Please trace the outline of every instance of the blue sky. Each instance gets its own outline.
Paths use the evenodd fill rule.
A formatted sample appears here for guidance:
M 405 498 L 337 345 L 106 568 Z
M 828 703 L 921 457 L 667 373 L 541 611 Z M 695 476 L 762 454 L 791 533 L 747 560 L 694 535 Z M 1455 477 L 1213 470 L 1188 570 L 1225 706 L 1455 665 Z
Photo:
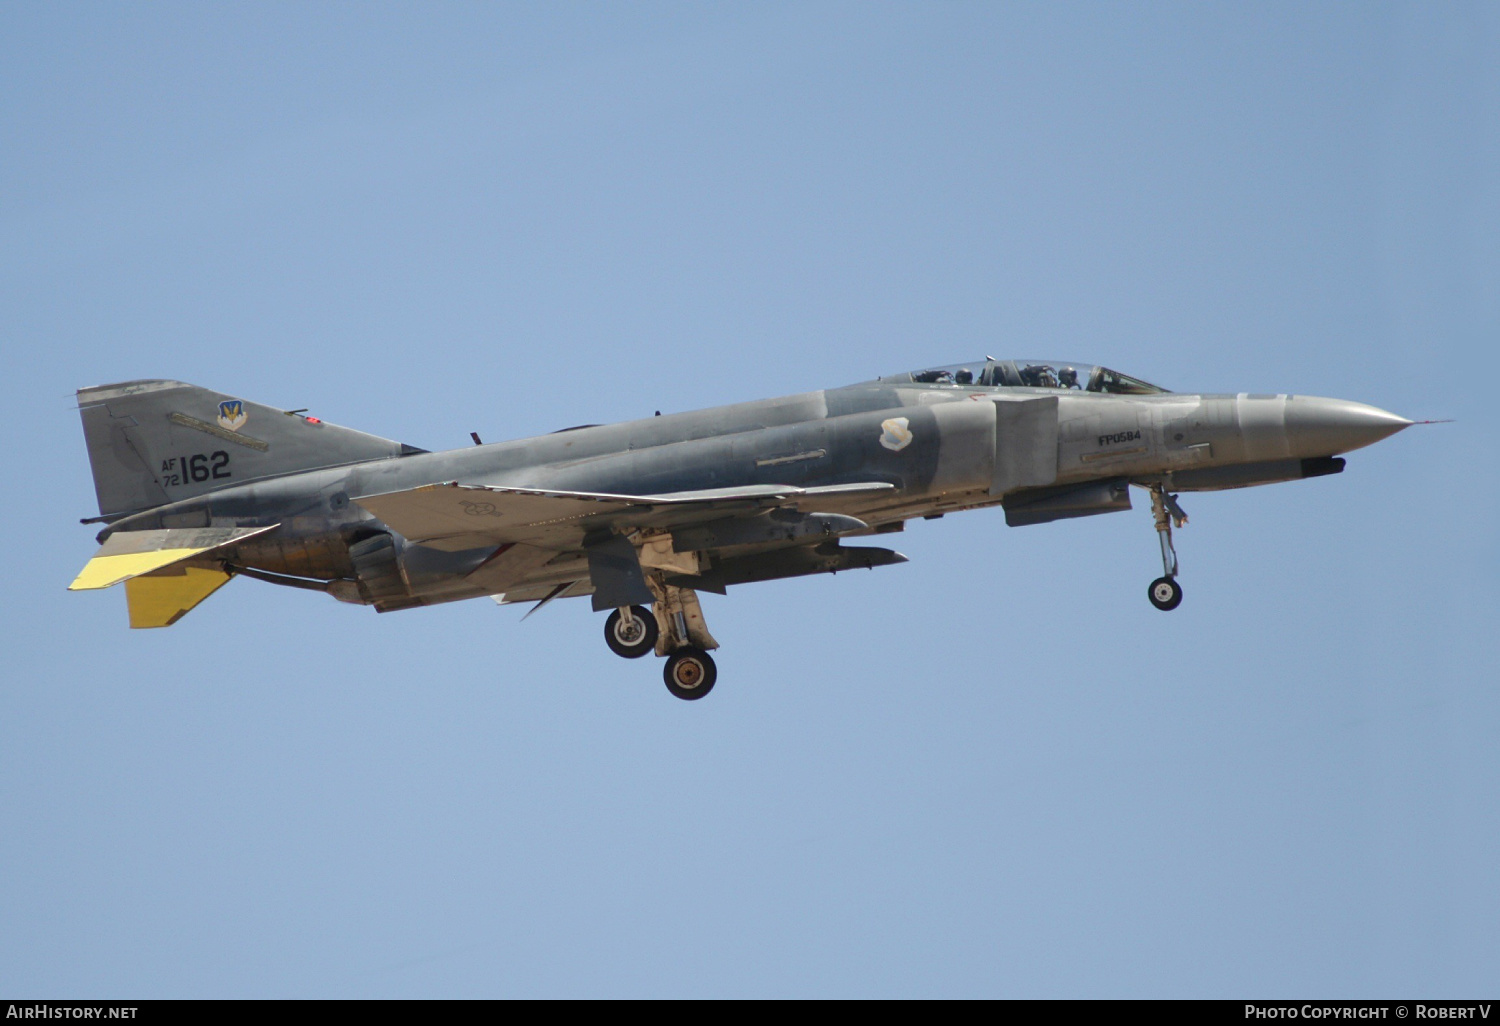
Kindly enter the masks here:
M 44 996 L 1465 996 L 1500 983 L 1500 814 L 1496 397 L 1500 278 L 1500 16 L 1487 4 L 13 5 L 0 9 L 0 410 L 9 447 L 0 781 L 0 992 Z M 586 602 L 556 603 L 532 618 L 480 601 L 381 616 L 319 596 L 238 580 L 168 631 L 129 632 L 122 596 L 63 590 L 93 549 L 93 497 L 72 390 L 152 375 L 179 378 L 433 448 L 819 388 L 986 353 L 1102 362 L 1177 390 L 1287 392 L 1363 400 L 1417 419 L 1452 418 L 1354 454 L 1343 476 L 1183 499 L 1193 523 L 1178 535 L 1186 602 L 1165 616 L 1143 594 L 1160 567 L 1147 511 L 1015 530 L 990 511 L 910 525 L 903 567 L 746 587 L 703 602 L 721 649 L 719 687 L 698 704 L 671 699 L 655 662 L 612 657 Z

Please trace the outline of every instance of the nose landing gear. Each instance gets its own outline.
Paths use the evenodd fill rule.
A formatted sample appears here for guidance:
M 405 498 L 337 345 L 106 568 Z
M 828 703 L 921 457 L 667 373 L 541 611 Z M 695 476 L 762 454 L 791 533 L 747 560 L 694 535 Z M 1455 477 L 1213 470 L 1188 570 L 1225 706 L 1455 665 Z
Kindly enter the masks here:
M 1172 577 L 1161 577 L 1151 583 L 1148 593 L 1150 600 L 1155 607 L 1164 611 L 1175 609 L 1181 602 L 1183 593 L 1181 587 Z
M 1163 484 L 1150 485 L 1153 515 L 1161 549 L 1164 575 L 1151 583 L 1147 593 L 1153 605 L 1160 610 L 1169 611 L 1180 605 L 1183 595 L 1182 589 L 1175 579 L 1178 572 L 1178 562 L 1172 538 L 1172 527 L 1185 527 L 1189 520 L 1173 495 L 1167 493 Z

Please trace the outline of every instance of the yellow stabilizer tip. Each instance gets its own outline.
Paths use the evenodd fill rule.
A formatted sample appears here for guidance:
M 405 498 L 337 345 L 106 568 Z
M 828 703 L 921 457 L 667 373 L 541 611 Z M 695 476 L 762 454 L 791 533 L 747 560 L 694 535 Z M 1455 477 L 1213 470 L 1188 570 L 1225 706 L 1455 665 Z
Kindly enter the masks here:
M 134 577 L 125 583 L 131 628 L 154 628 L 170 626 L 232 578 L 222 571 L 185 566 L 177 571 L 167 571 L 160 574 Z
M 163 567 L 206 550 L 202 548 L 179 548 L 136 553 L 98 556 L 92 558 L 69 586 L 69 590 L 83 590 L 102 589 Z

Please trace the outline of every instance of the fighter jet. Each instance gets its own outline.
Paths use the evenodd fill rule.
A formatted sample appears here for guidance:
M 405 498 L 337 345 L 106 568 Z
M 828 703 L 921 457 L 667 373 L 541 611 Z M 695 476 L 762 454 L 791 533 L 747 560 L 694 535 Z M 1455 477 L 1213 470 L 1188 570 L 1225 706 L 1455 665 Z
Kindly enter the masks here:
M 1132 485 L 1148 494 L 1163 565 L 1147 594 L 1158 610 L 1173 610 L 1183 600 L 1172 530 L 1188 523 L 1177 496 L 1337 474 L 1345 453 L 1388 437 L 1414 422 L 1358 402 L 1293 395 L 1175 393 L 1100 365 L 986 358 L 820 391 L 608 425 L 587 425 L 520 440 L 433 452 L 177 381 L 143 380 L 79 389 L 77 396 L 98 500 L 101 547 L 70 586 L 78 591 L 124 584 L 132 628 L 168 627 L 235 576 L 320 592 L 383 612 L 485 596 L 505 605 L 590 595 L 611 650 L 625 658 L 662 655 L 668 691 L 689 701 L 708 694 L 718 675 L 698 594 L 755 582 L 906 562 L 896 550 L 849 540 L 898 533 L 908 520 L 1000 505 L 1008 526 L 1022 526 L 1130 510 Z

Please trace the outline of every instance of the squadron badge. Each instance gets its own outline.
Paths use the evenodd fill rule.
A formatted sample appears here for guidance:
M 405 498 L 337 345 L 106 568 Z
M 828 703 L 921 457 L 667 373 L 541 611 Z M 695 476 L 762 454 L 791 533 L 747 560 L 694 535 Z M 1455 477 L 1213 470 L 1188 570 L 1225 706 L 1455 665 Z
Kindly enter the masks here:
M 880 440 L 881 445 L 891 451 L 900 451 L 910 444 L 913 439 L 913 434 L 909 429 L 909 418 L 902 417 L 885 420 L 881 423 L 882 433 Z
M 247 417 L 242 400 L 226 400 L 219 403 L 219 410 L 217 421 L 220 426 L 231 431 L 237 431 L 247 421 Z

